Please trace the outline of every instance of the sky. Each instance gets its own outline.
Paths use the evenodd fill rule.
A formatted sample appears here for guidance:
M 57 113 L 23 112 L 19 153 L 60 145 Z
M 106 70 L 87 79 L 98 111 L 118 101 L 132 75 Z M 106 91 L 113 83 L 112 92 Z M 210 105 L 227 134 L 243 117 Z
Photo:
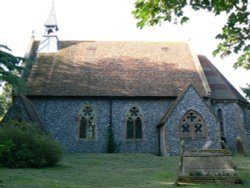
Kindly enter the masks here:
M 54 0 L 56 12 L 57 21 L 59 29 L 58 35 L 60 40 L 86 40 L 119 41 L 162 41 L 166 42 L 179 41 L 183 41 L 191 43 L 196 54 L 206 55 L 213 63 L 234 86 L 240 91 L 240 87 L 245 87 L 248 82 L 250 85 L 250 71 L 246 71 L 241 68 L 235 70 L 231 67 L 238 57 L 235 55 L 222 59 L 219 57 L 213 57 L 212 53 L 219 41 L 214 38 L 220 32 L 223 25 L 226 21 L 225 15 L 215 17 L 210 13 L 203 11 L 195 12 L 187 9 L 187 12 L 190 17 L 188 24 L 180 25 L 165 23 L 160 26 L 150 27 L 146 27 L 141 30 L 136 27 L 136 20 L 131 13 L 134 8 L 134 4 L 135 0 Z M 33 30 L 36 40 L 40 39 L 44 32 L 44 24 L 48 17 L 50 8 L 52 4 L 52 0 L 0 0 L 0 21 L 1 25 L 0 34 L 0 44 L 5 44 L 10 48 L 15 55 L 24 56 L 26 50 Z

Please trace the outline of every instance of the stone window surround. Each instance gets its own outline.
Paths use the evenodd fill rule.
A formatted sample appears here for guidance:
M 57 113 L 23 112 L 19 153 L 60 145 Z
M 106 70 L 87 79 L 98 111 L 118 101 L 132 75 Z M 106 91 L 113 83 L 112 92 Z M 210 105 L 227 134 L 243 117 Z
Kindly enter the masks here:
M 96 112 L 93 107 L 89 104 L 85 104 L 84 106 L 83 104 L 78 113 L 78 134 L 77 132 L 78 137 L 77 135 L 78 140 L 88 141 L 89 142 L 93 142 L 97 141 L 97 123 L 96 116 L 97 118 Z M 94 122 L 95 126 L 94 131 L 94 138 L 92 139 L 93 138 L 88 138 L 88 129 L 86 132 L 87 135 L 86 138 L 80 138 L 80 125 L 81 117 L 83 117 L 82 112 L 83 114 L 83 109 L 87 107 L 89 107 L 93 110 L 92 111 L 94 118 Z
M 144 117 L 142 109 L 137 105 L 130 105 L 125 115 L 125 131 L 124 136 L 126 141 L 129 142 L 134 142 L 143 141 L 144 135 Z M 141 124 L 142 124 L 141 126 L 142 138 L 127 138 L 127 121 L 130 116 L 131 118 L 130 113 L 130 109 L 134 107 L 136 107 L 139 111 L 138 110 L 139 115 L 138 116 L 141 120 Z
M 190 139 L 194 140 L 201 139 L 206 139 L 208 136 L 208 131 L 207 126 L 202 115 L 195 110 L 193 109 L 188 109 L 182 116 L 180 121 L 179 124 L 178 128 L 179 130 L 179 135 L 180 139 Z M 203 131 L 206 131 L 200 136 L 195 136 L 194 131 L 194 129 L 192 125 L 190 132 L 191 131 L 189 135 L 183 135 L 181 129 L 182 131 L 182 124 L 183 120 L 188 113 L 191 113 L 189 112 L 194 112 L 196 114 L 201 118 L 201 122 L 203 123 Z

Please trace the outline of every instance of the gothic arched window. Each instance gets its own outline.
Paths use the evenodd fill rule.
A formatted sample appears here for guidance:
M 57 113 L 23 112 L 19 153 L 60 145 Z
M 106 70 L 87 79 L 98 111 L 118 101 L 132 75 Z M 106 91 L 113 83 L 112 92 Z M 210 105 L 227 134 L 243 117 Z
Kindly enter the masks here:
M 96 135 L 96 115 L 94 110 L 89 106 L 85 106 L 80 110 L 78 114 L 79 118 L 79 139 L 86 139 L 91 140 L 95 139 Z
M 142 131 L 142 113 L 140 109 L 136 107 L 131 107 L 128 111 L 126 117 L 126 138 L 129 139 L 142 139 L 143 134 Z
M 206 138 L 207 134 L 207 127 L 204 121 L 202 116 L 198 113 L 192 110 L 189 110 L 189 111 L 185 113 L 180 122 L 179 127 L 180 137 L 183 138 L 193 138 L 191 139 L 200 138 Z

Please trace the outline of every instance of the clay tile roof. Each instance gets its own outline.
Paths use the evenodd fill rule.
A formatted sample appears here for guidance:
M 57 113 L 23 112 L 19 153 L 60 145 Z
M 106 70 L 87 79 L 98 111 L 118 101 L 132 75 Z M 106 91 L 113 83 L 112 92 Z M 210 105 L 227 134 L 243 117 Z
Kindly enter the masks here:
M 208 95 L 199 71 L 194 63 L 194 59 L 188 44 L 184 43 L 145 42 L 113 42 L 79 41 L 59 41 L 60 50 L 56 53 L 52 54 L 38 54 L 36 62 L 31 71 L 28 83 L 28 95 L 37 96 L 161 96 L 165 97 L 170 96 L 178 96 L 180 92 L 187 84 L 191 83 L 203 97 Z
M 198 57 L 202 66 L 207 79 L 209 83 L 209 85 L 211 89 L 211 98 L 214 99 L 227 99 L 240 100 L 245 101 L 244 97 L 236 90 L 233 86 L 219 71 L 205 56 L 199 55 Z

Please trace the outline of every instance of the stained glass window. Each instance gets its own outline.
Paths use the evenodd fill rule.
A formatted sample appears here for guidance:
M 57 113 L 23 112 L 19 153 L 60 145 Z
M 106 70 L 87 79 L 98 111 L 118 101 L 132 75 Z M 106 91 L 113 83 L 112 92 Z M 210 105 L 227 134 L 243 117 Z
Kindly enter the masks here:
M 207 135 L 207 128 L 203 118 L 200 114 L 193 110 L 189 110 L 191 111 L 186 112 L 182 118 L 180 122 L 179 129 L 181 139 L 182 138 L 193 138 L 191 139 L 200 138 L 205 138 Z
M 140 109 L 136 107 L 131 107 L 128 111 L 126 117 L 127 117 L 126 124 L 126 138 L 129 139 L 142 139 L 143 135 L 142 130 L 142 113 Z
M 86 106 L 82 108 L 78 114 L 80 123 L 79 126 L 79 138 L 82 139 L 86 139 L 91 140 L 95 139 L 96 125 L 96 117 L 95 112 L 90 106 Z

